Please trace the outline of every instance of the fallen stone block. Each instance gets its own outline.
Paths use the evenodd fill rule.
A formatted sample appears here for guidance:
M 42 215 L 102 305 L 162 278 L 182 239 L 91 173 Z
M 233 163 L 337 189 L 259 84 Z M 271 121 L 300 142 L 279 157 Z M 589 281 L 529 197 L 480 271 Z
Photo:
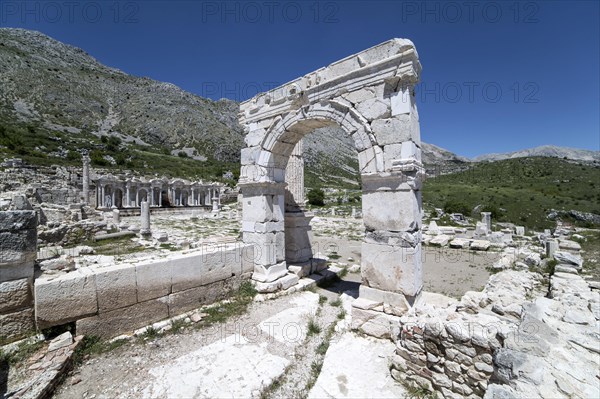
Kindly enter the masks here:
M 472 250 L 479 250 L 484 251 L 488 250 L 490 246 L 490 242 L 486 240 L 473 240 L 471 243 L 469 248 Z
M 73 338 L 70 332 L 66 332 L 53 339 L 50 343 L 48 348 L 48 352 L 51 352 L 68 346 L 72 344 L 73 342 Z
M 461 238 L 456 238 L 449 242 L 450 249 L 451 248 L 458 248 L 462 249 L 470 247 L 469 246 L 471 241 L 469 239 Z
M 442 234 L 436 236 L 430 240 L 429 245 L 441 247 L 446 246 L 448 243 L 450 238 L 448 235 Z
M 578 272 L 576 268 L 569 264 L 559 264 L 555 266 L 555 272 L 569 273 L 572 274 L 578 274 Z
M 570 264 L 575 266 L 579 269 L 581 268 L 583 263 L 583 259 L 580 256 L 571 254 L 571 253 L 563 251 L 556 251 L 553 256 L 559 263 Z

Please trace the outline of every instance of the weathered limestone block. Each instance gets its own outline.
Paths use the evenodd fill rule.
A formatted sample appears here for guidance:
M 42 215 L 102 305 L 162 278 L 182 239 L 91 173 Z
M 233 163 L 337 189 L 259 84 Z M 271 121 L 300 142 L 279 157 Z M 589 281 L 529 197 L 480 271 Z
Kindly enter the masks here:
M 391 115 L 391 109 L 389 99 L 370 98 L 363 101 L 356 106 L 357 111 L 365 118 L 369 121 L 372 121 L 378 119 L 389 118 Z
M 31 334 L 35 329 L 33 310 L 31 307 L 22 310 L 18 310 L 10 313 L 0 314 L 0 345 L 2 341 L 9 342 L 13 341 Z
M 363 242 L 362 247 L 362 260 L 361 271 L 363 283 L 369 287 L 396 293 L 401 293 L 410 297 L 415 296 L 421 291 L 423 283 L 422 278 L 421 249 L 420 243 L 416 248 L 407 248 Z
M 78 334 L 89 335 L 95 335 L 104 338 L 110 338 L 124 333 L 133 331 L 138 328 L 169 317 L 168 304 L 168 298 L 162 298 L 138 303 L 132 306 L 103 313 L 98 315 L 77 320 L 76 327 Z
M 137 299 L 139 302 L 143 302 L 168 295 L 171 291 L 171 275 L 172 271 L 170 262 L 167 260 L 160 260 L 141 263 L 135 265 L 136 277 Z
M 167 259 L 171 266 L 172 293 L 185 290 L 203 285 L 204 277 L 203 275 L 205 271 L 201 264 L 204 256 L 211 259 L 211 263 L 215 268 L 219 268 L 219 254 L 210 254 L 197 253 L 193 254 L 179 255 Z
M 288 271 L 286 266 L 286 262 L 282 262 L 277 264 L 266 267 L 259 264 L 255 264 L 254 271 L 252 276 L 253 280 L 260 282 L 272 282 L 286 275 Z
M 192 288 L 187 290 L 174 293 L 168 296 L 169 314 L 172 317 L 190 310 L 225 299 L 229 296 L 239 287 L 240 277 L 237 277 L 215 282 L 199 287 Z
M 0 313 L 5 313 L 18 309 L 30 306 L 32 305 L 32 295 L 31 288 L 33 279 L 27 278 L 22 279 L 4 282 L 0 283 Z
M 365 174 L 376 173 L 384 170 L 383 157 L 383 149 L 379 146 L 372 146 L 358 153 L 359 166 L 361 174 Z
M 250 244 L 254 245 L 254 260 L 255 264 L 267 267 L 276 264 L 277 262 L 276 233 L 272 232 L 268 233 L 257 233 L 243 232 L 243 239 L 245 244 Z
M 44 328 L 67 323 L 88 315 L 97 314 L 98 307 L 95 275 L 78 270 L 52 280 L 39 279 L 35 281 L 34 292 L 36 321 L 38 328 Z
M 201 263 L 202 285 L 206 285 L 218 281 L 227 279 L 232 277 L 234 268 L 232 266 L 241 262 L 240 252 L 233 248 L 220 247 L 218 251 L 214 252 L 210 251 L 202 251 L 201 258 Z M 175 293 L 177 290 L 173 289 Z
M 253 272 L 254 268 L 254 245 L 250 244 L 244 244 L 239 248 L 241 260 L 240 264 L 241 270 L 235 275 L 240 275 Z
M 378 191 L 364 193 L 362 203 L 363 221 L 367 230 L 412 231 L 419 229 L 421 224 L 421 216 L 420 193 L 412 191 Z
M 137 303 L 136 270 L 135 266 L 127 264 L 121 265 L 111 266 L 99 269 L 96 273 L 96 285 L 97 291 L 98 309 L 100 313 L 129 306 Z
M 353 306 L 352 311 L 352 328 L 356 329 L 365 334 L 382 339 L 389 339 L 393 336 L 395 328 L 397 329 L 398 318 L 378 311 L 361 309 Z
M 410 309 L 410 305 L 405 295 L 388 291 L 384 291 L 374 288 L 372 288 L 363 284 L 359 288 L 359 299 L 369 301 L 373 304 L 382 304 L 384 313 L 400 316 Z
M 378 144 L 385 146 L 391 144 L 399 144 L 406 141 L 412 141 L 417 144 L 420 144 L 420 133 L 418 121 L 414 115 L 401 114 L 390 118 L 374 120 L 371 124 L 371 127 L 377 139 Z
M 0 212 L 0 282 L 33 277 L 33 264 L 36 258 L 37 252 L 37 219 L 35 211 L 8 211 L 6 212 Z

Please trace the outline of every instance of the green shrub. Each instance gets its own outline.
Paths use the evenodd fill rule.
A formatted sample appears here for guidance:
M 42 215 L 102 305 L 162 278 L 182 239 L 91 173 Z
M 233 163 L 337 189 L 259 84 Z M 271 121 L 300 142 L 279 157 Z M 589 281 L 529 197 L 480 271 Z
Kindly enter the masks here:
M 325 193 L 320 188 L 316 188 L 310 190 L 307 195 L 308 200 L 309 204 L 316 206 L 323 206 L 324 204 Z
M 467 216 L 471 214 L 471 208 L 466 204 L 462 202 L 456 201 L 448 201 L 444 204 L 443 208 L 444 212 L 449 213 L 460 213 Z

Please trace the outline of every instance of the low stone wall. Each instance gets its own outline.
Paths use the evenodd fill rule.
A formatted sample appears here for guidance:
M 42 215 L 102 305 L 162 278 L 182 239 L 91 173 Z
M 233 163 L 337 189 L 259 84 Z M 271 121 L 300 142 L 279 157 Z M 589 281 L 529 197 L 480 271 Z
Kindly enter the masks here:
M 33 312 L 33 306 L 32 285 L 36 255 L 37 231 L 36 232 L 37 217 L 35 211 L 26 210 L 0 212 L 0 343 L 11 342 L 29 334 L 35 330 Z
M 95 335 L 107 338 L 131 331 L 151 323 L 224 299 L 239 287 L 242 281 L 250 279 L 253 271 L 254 246 L 250 245 L 231 244 L 212 251 L 201 250 L 173 256 L 166 259 L 98 268 L 83 268 L 57 277 L 43 276 L 35 281 L 35 315 L 38 328 L 44 328 L 76 321 L 77 334 Z

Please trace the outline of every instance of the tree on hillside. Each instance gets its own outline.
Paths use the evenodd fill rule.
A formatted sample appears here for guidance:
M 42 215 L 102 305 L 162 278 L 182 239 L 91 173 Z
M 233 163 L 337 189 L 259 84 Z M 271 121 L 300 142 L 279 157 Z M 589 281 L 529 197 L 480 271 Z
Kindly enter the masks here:
M 317 206 L 323 206 L 324 204 L 325 193 L 320 188 L 317 188 L 309 190 L 308 195 L 307 194 L 309 204 Z

